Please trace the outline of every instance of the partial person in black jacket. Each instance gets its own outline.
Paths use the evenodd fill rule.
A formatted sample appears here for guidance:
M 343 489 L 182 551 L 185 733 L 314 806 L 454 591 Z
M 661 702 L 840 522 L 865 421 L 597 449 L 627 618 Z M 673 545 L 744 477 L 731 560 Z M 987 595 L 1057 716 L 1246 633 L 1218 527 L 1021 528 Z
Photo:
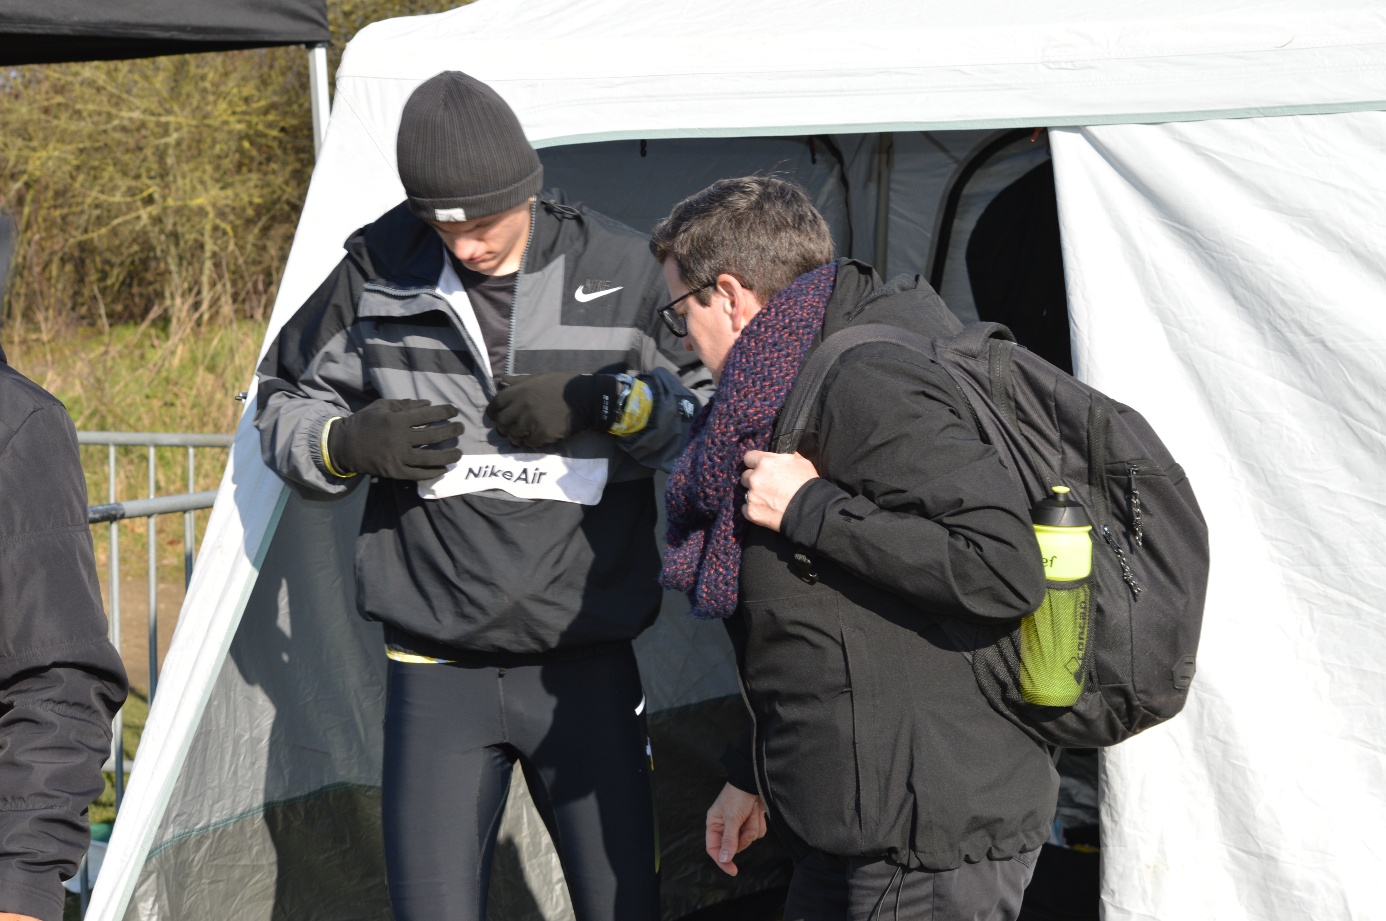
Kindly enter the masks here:
M 744 757 L 728 754 L 729 782 L 707 814 L 707 853 L 733 875 L 735 854 L 765 832 L 765 816 L 796 859 L 785 921 L 1013 919 L 1052 819 L 1058 783 L 1048 753 L 988 706 L 965 659 L 938 625 L 944 617 L 988 624 L 1015 620 L 1039 607 L 1046 584 L 1025 498 L 991 447 L 980 439 L 964 398 L 939 368 L 903 345 L 882 341 L 848 350 L 829 372 L 797 454 L 767 454 L 771 430 L 807 354 L 823 337 L 856 324 L 890 324 L 929 337 L 955 332 L 959 324 L 922 279 L 901 277 L 884 286 L 867 265 L 833 257 L 828 228 L 799 188 L 778 178 L 723 180 L 682 202 L 655 228 L 651 245 L 676 304 L 664 312 L 671 327 L 717 376 L 718 394 L 696 421 L 688 451 L 670 478 L 667 496 L 670 530 L 663 582 L 689 593 L 695 615 L 725 618 L 754 727 Z
M 278 334 L 259 370 L 257 425 L 266 462 L 290 483 L 318 495 L 340 496 L 367 483 L 368 493 L 357 551 L 357 598 L 363 616 L 383 623 L 389 661 L 382 799 L 387 879 L 396 921 L 485 918 L 490 862 L 513 767 L 517 761 L 556 846 L 579 921 L 650 921 L 658 916 L 657 858 L 641 685 L 630 641 L 654 621 L 660 604 L 654 472 L 672 465 L 710 385 L 709 375 L 656 319 L 665 286 L 640 234 L 542 187 L 542 167 L 511 109 L 492 89 L 464 74 L 447 71 L 420 84 L 404 107 L 396 148 L 407 200 L 349 238 L 342 262 Z
M 62 921 L 64 902 L 62 881 L 75 875 L 89 841 L 88 806 L 104 790 L 100 767 L 111 751 L 112 722 L 127 693 L 126 673 L 108 635 L 87 520 L 87 497 L 73 422 L 58 400 L 11 368 L 0 350 L 0 921 Z

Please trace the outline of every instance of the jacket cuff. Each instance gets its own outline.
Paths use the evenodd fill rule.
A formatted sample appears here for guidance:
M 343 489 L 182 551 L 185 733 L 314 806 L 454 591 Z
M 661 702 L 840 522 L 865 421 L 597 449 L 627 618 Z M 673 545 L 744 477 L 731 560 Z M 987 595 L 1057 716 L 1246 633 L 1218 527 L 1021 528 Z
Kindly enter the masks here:
M 49 874 L 54 882 L 51 888 L 37 888 L 30 883 L 39 881 L 30 874 L 22 874 L 23 882 L 16 878 L 15 871 L 0 873 L 0 912 L 31 916 L 42 921 L 63 921 L 65 895 L 55 871 Z
M 358 475 L 354 472 L 339 472 L 332 462 L 327 443 L 331 427 L 334 423 L 339 422 L 345 417 L 340 414 L 329 414 L 310 425 L 308 431 L 308 450 L 315 467 L 333 482 L 343 482 Z
M 749 731 L 740 738 L 728 744 L 721 759 L 721 763 L 727 774 L 727 782 L 738 789 L 752 795 L 759 795 L 755 777 L 754 767 L 750 752 L 752 741 L 751 733 Z
M 850 500 L 850 495 L 827 479 L 819 477 L 808 481 L 795 493 L 786 509 L 781 522 L 781 531 L 790 542 L 801 547 L 812 549 L 817 546 L 824 520 L 836 504 Z

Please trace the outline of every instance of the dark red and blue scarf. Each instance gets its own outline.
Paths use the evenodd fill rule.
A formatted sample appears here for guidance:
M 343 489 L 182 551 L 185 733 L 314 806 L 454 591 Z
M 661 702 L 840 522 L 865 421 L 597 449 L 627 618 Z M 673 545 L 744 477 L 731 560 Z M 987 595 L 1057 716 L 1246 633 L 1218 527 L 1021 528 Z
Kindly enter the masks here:
M 666 494 L 668 524 L 667 545 L 660 581 L 665 588 L 683 591 L 689 598 L 694 616 L 719 619 L 733 614 L 737 606 L 742 538 L 747 523 L 741 512 L 746 490 L 739 484 L 746 452 L 767 449 L 775 421 L 820 330 L 837 275 L 835 262 L 803 274 L 774 296 L 743 330 L 731 349 L 714 396 L 694 421 L 689 444 L 668 479 Z

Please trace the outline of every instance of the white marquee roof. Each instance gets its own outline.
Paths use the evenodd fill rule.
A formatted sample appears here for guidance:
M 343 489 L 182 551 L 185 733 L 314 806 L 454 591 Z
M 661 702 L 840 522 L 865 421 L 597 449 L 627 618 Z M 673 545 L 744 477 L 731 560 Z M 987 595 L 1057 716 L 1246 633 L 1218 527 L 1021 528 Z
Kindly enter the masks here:
M 877 0 L 844 5 L 834 0 L 797 0 L 792 4 L 762 0 L 483 0 L 449 13 L 385 21 L 364 29 L 350 45 L 338 74 L 339 102 L 381 116 L 382 138 L 393 139 L 392 113 L 418 81 L 465 61 L 467 71 L 492 84 L 512 103 L 536 145 L 628 138 L 1119 123 L 1374 109 L 1386 102 L 1386 7 L 1374 0 L 1211 0 L 1070 0 L 1029 4 L 1007 0 Z

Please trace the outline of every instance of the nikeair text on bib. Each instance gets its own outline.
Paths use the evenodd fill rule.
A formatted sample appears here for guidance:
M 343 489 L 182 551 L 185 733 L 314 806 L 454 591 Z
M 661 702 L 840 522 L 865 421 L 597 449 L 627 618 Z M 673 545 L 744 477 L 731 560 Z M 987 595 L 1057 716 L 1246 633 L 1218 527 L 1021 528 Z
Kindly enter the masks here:
M 599 502 L 608 476 L 608 461 L 604 458 L 575 458 L 552 454 L 532 453 L 500 453 L 502 454 L 465 455 L 439 478 L 419 483 L 419 494 L 426 499 L 438 499 L 499 489 L 521 499 L 562 501 L 591 506 Z

